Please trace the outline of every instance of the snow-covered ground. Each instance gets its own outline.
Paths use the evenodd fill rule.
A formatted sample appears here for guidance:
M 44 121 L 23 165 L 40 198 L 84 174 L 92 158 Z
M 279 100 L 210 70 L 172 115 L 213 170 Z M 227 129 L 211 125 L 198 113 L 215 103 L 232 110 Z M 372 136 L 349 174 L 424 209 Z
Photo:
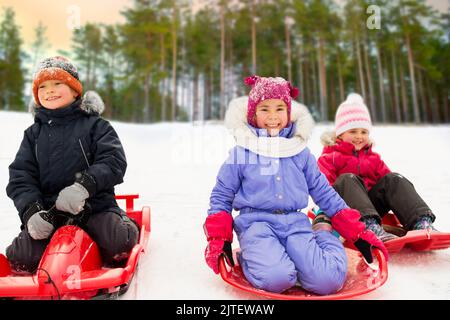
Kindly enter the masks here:
M 205 265 L 203 254 L 206 243 L 202 227 L 208 206 L 210 192 L 214 185 L 217 172 L 234 140 L 221 124 L 195 125 L 182 123 L 170 124 L 166 123 L 151 125 L 128 124 L 112 122 L 120 137 L 127 153 L 128 167 L 124 183 L 117 187 L 116 193 L 139 193 L 138 207 L 150 205 L 152 213 L 152 230 L 146 254 L 141 262 L 137 283 L 123 298 L 128 299 L 169 299 L 173 300 L 252 299 L 256 297 L 233 288 L 225 283 Z M 437 216 L 436 229 L 450 232 L 450 125 L 435 126 L 376 126 L 371 135 L 376 142 L 374 150 L 380 153 L 391 170 L 400 172 L 412 181 L 419 193 L 429 205 Z M 399 254 L 391 255 L 389 266 L 389 278 L 385 285 L 371 293 L 360 298 L 365 299 L 450 299 L 450 249 L 432 252 L 419 253 L 406 250 Z M 25 128 L 32 123 L 31 115 L 23 113 L 0 112 L 0 253 L 4 251 L 19 231 L 19 219 L 12 202 L 6 195 L 5 188 L 8 181 L 8 167 L 17 152 Z M 314 155 L 319 156 L 322 148 L 319 137 L 324 130 L 330 129 L 330 125 L 316 125 L 309 145 Z

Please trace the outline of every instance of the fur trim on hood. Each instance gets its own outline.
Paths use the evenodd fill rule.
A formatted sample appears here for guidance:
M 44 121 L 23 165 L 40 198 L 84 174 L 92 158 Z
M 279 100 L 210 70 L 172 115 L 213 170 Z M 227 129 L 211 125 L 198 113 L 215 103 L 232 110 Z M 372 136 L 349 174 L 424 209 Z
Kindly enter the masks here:
M 260 137 L 256 136 L 249 126 L 247 120 L 247 110 L 248 96 L 243 96 L 230 101 L 228 109 L 225 118 L 225 125 L 231 132 L 235 138 L 237 145 L 242 147 L 262 156 L 280 158 L 293 156 L 301 152 L 306 146 L 307 142 L 311 136 L 314 125 L 314 121 L 306 106 L 292 100 L 291 113 L 291 121 L 296 123 L 295 132 L 292 138 L 276 137 Z
M 323 146 L 334 146 L 336 143 L 337 136 L 336 135 L 336 131 L 334 130 L 330 130 L 332 131 L 326 131 L 321 135 L 320 140 Z M 370 137 L 368 143 L 369 146 L 373 146 L 374 144 L 374 142 Z
M 86 114 L 96 114 L 101 115 L 105 108 L 104 102 L 98 93 L 94 91 L 87 91 L 82 98 L 82 101 L 80 107 Z M 36 109 L 40 108 L 41 106 L 37 104 L 33 99 L 31 99 L 28 107 L 29 111 L 34 117 Z
M 336 133 L 333 129 L 332 131 L 326 131 L 321 135 L 320 140 L 323 146 L 332 146 L 336 144 Z

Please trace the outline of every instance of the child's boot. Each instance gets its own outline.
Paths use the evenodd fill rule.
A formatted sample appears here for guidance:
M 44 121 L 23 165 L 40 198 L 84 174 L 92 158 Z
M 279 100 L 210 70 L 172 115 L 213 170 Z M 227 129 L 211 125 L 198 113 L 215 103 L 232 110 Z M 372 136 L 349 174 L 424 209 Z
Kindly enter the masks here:
M 366 229 L 372 231 L 381 241 L 385 242 L 394 239 L 398 238 L 396 235 L 386 232 L 383 228 L 377 221 L 375 218 L 370 217 L 368 218 L 362 219 L 366 226 Z
M 438 231 L 434 228 L 433 224 L 432 217 L 428 215 L 423 215 L 425 216 L 422 216 L 417 220 L 412 229 L 413 230 L 421 230 Z

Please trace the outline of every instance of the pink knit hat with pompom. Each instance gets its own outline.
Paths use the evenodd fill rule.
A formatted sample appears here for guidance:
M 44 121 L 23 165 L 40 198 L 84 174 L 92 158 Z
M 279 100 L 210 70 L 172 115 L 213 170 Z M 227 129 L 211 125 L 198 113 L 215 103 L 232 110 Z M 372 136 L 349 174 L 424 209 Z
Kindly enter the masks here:
M 260 77 L 256 75 L 245 78 L 245 84 L 252 87 L 251 92 L 250 90 L 248 101 L 247 120 L 250 125 L 256 127 L 255 117 L 256 111 L 256 106 L 262 101 L 270 99 L 280 99 L 286 102 L 288 114 L 288 123 L 290 123 L 291 103 L 292 98 L 296 98 L 299 94 L 299 90 L 284 79 L 280 77 Z
M 335 124 L 336 136 L 338 136 L 346 131 L 353 129 L 360 128 L 366 129 L 370 132 L 372 125 L 370 115 L 367 107 L 364 103 L 363 99 L 360 95 L 355 93 L 349 94 L 344 102 L 340 104 L 336 112 L 335 119 Z

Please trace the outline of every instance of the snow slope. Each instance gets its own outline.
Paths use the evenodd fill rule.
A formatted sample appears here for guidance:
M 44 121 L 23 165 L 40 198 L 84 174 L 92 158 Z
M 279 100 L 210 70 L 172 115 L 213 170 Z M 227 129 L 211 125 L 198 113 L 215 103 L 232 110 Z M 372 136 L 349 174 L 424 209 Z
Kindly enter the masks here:
M 112 122 L 122 141 L 128 158 L 128 168 L 124 183 L 116 188 L 116 193 L 140 193 L 136 206 L 150 205 L 152 212 L 152 231 L 146 255 L 142 261 L 136 283 L 123 298 L 128 299 L 170 299 L 174 300 L 195 299 L 252 299 L 257 298 L 230 287 L 209 269 L 204 262 L 203 254 L 206 243 L 202 228 L 208 206 L 210 192 L 215 182 L 216 174 L 234 141 L 221 124 L 194 125 L 186 123 L 143 125 Z M 391 170 L 400 172 L 412 181 L 418 191 L 438 217 L 435 225 L 439 230 L 450 231 L 450 125 L 435 126 L 376 126 L 372 135 L 376 143 L 374 150 L 380 153 Z M 450 299 L 450 249 L 434 252 L 418 253 L 407 250 L 399 254 L 392 255 L 389 264 L 389 279 L 383 287 L 360 298 L 369 299 Z M 5 188 L 8 181 L 8 166 L 14 158 L 22 138 L 24 129 L 32 123 L 31 115 L 23 113 L 0 112 L 0 188 L 2 195 L 0 199 L 0 253 L 4 251 L 19 231 L 19 219 L 12 202 L 6 195 Z M 330 125 L 316 125 L 309 147 L 315 155 L 319 156 L 322 148 L 319 137 L 324 130 L 331 129 Z

